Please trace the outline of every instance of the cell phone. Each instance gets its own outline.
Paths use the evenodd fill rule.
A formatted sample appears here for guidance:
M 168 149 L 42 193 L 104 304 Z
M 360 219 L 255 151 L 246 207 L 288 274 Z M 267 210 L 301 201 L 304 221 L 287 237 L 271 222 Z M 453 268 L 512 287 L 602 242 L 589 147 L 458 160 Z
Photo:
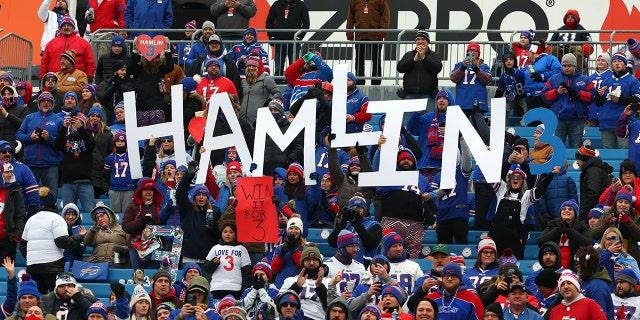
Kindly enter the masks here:
M 43 130 L 42 128 L 38 127 L 36 127 L 35 132 L 35 134 L 40 135 L 42 134 Z
M 196 295 L 192 294 L 187 294 L 187 296 L 185 302 L 193 306 L 196 306 L 197 304 L 197 299 Z
M 640 110 L 640 103 L 632 103 L 630 107 L 631 107 L 632 111 L 636 112 Z
M 466 59 L 470 60 L 471 62 L 473 59 L 473 53 L 471 52 L 467 52 Z
M 564 87 L 567 88 L 568 87 L 566 82 L 561 82 L 560 85 L 560 87 Z
M 353 292 L 355 285 L 355 280 L 349 280 L 351 281 L 347 281 L 346 286 L 346 290 L 349 292 Z
M 613 235 L 612 237 L 611 235 L 611 239 L 612 243 L 614 243 L 620 240 L 618 236 L 617 235 Z
M 71 110 L 70 115 L 70 117 L 76 117 L 78 113 L 77 110 Z

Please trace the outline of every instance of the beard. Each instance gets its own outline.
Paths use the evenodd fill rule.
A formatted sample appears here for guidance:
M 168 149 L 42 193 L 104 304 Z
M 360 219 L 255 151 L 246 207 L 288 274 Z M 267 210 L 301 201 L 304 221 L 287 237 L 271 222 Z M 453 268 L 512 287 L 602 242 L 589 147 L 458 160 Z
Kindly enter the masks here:
M 55 7 L 54 7 L 52 11 L 57 14 L 61 14 L 62 15 L 68 13 L 68 8 L 64 8 L 57 6 Z
M 346 91 L 350 92 L 354 91 L 356 89 L 356 85 L 355 84 L 351 86 L 348 86 L 347 88 L 348 90 Z

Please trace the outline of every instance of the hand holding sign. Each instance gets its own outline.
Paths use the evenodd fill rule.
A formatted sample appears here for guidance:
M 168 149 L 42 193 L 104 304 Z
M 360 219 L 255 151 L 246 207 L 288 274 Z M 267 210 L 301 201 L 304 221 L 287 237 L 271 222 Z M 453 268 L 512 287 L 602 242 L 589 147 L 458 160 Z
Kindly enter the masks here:
M 261 177 L 244 177 L 237 180 L 238 184 L 236 188 L 237 205 L 236 210 L 236 221 L 238 229 L 238 242 L 257 242 L 276 243 L 278 240 L 278 217 L 275 206 L 272 201 L 273 191 L 273 178 L 268 176 Z
M 143 57 L 149 61 L 153 60 L 157 56 L 163 53 L 166 47 L 166 38 L 161 35 L 157 35 L 153 38 L 145 34 L 137 36 L 135 40 L 135 45 L 139 52 Z

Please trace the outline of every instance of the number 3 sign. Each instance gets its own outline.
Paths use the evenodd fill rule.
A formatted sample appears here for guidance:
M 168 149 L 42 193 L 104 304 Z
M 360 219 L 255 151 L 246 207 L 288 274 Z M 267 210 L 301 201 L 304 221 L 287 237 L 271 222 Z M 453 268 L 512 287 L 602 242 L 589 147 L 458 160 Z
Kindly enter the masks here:
M 157 35 L 153 38 L 146 34 L 142 34 L 137 37 L 135 41 L 135 44 L 139 52 L 143 57 L 149 61 L 153 60 L 157 56 L 161 54 L 164 50 L 166 46 L 166 41 L 164 35 Z

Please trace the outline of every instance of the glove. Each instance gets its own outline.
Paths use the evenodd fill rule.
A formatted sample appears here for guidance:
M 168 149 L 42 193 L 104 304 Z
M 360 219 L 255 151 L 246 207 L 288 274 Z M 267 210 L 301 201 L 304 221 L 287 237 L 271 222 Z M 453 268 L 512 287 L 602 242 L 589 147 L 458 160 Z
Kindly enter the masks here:
M 566 88 L 566 89 L 568 93 L 570 98 L 574 100 L 577 98 L 579 92 L 575 88 L 569 87 Z
M 164 53 L 170 53 L 171 51 L 171 43 L 169 38 L 165 36 L 165 38 L 166 44 L 164 49 Z
M 297 246 L 297 240 L 293 234 L 289 234 L 285 240 L 284 247 L 283 245 L 283 250 L 290 251 L 294 251 Z
M 141 222 L 145 225 L 152 224 L 152 218 L 151 214 L 147 214 L 141 218 Z
M 134 39 L 133 43 L 133 47 L 132 52 L 135 53 L 139 53 L 139 51 L 137 47 L 137 35 Z
M 244 59 L 238 59 L 237 64 L 237 68 L 240 70 L 244 70 L 246 67 L 246 63 Z
M 218 228 L 218 224 L 216 220 L 210 220 L 206 222 L 205 227 L 209 229 L 214 230 Z
M 250 166 L 249 170 L 251 173 L 258 167 L 256 163 L 251 163 Z
M 118 253 L 120 254 L 124 254 L 127 250 L 128 252 L 128 248 L 123 246 L 115 246 L 113 249 L 113 251 Z
M 515 69 L 513 68 L 507 68 L 506 67 L 505 72 L 507 75 L 511 75 L 515 74 Z
M 625 214 L 623 215 L 622 215 L 620 219 L 620 223 L 631 223 L 631 220 L 629 214 Z
M 112 78 L 112 82 L 114 86 L 119 87 L 121 84 L 122 83 L 122 79 L 118 75 L 114 75 Z
M 305 63 L 307 63 L 313 60 L 313 59 L 316 55 L 316 54 L 312 52 L 308 52 L 302 57 Z
M 543 76 L 540 74 L 536 72 L 530 74 L 531 79 L 538 82 L 542 82 L 543 80 Z
M 272 195 L 272 203 L 276 205 L 277 206 L 278 206 L 282 203 L 281 202 L 278 196 L 274 195 L 273 197 Z
M 310 179 L 318 181 L 319 177 L 319 174 L 316 172 L 312 172 L 310 175 Z
M 368 150 L 369 149 L 365 146 L 359 146 L 359 142 L 356 142 L 356 143 L 355 147 L 358 155 L 365 155 Z
M 188 165 L 188 173 L 193 176 L 197 173 L 199 169 L 198 166 L 198 162 L 194 161 L 190 161 Z
M 94 232 L 95 233 L 99 231 L 99 226 L 95 225 L 93 225 L 89 230 L 90 232 Z
M 124 297 L 125 290 L 125 286 L 122 284 L 118 282 L 112 282 L 110 285 L 111 290 L 114 294 L 117 299 Z
M 404 136 L 408 134 L 408 130 L 405 128 L 407 127 L 401 126 L 401 135 Z
M 254 277 L 252 279 L 252 287 L 255 289 L 259 289 L 261 288 L 260 283 L 262 279 L 262 277 L 258 275 L 254 275 Z
M 339 206 L 334 202 L 333 202 L 329 204 L 328 210 L 334 214 L 337 214 L 339 211 Z

